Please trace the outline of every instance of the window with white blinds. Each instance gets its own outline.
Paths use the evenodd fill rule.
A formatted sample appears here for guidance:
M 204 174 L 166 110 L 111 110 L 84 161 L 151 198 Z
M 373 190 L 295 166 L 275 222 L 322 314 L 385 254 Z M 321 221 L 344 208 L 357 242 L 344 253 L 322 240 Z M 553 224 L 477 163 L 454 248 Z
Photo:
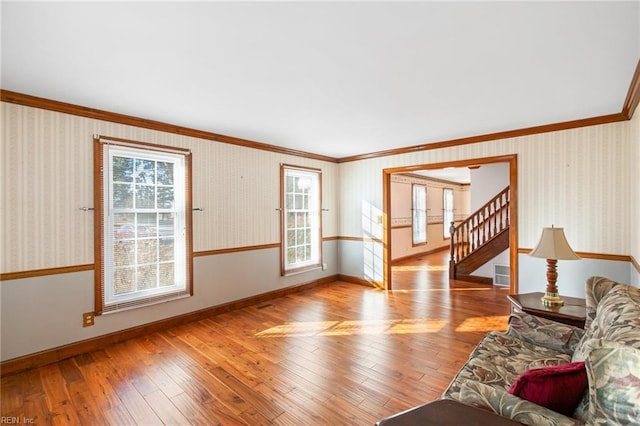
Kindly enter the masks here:
M 321 191 L 321 170 L 285 165 L 281 166 L 281 195 L 282 228 L 283 232 L 281 252 L 283 275 L 321 267 L 322 262 Z
M 449 188 L 444 188 L 443 191 L 443 238 L 451 238 L 450 229 L 451 224 L 454 220 L 454 190 Z
M 426 185 L 416 184 L 412 184 L 412 239 L 413 245 L 425 244 L 427 241 L 427 189 Z
M 191 153 L 187 150 L 103 137 L 95 139 L 96 191 L 96 314 L 118 311 L 192 295 L 192 253 L 190 166 Z

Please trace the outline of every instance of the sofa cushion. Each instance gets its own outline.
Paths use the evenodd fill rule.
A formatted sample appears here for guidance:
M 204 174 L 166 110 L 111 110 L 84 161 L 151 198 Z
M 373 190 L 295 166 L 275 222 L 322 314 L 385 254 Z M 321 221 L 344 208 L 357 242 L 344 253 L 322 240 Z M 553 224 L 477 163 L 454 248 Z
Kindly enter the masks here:
M 513 395 L 503 390 L 498 389 L 482 383 L 468 381 L 463 384 L 460 391 L 460 401 L 465 404 L 492 411 L 499 415 L 513 420 L 526 425 L 537 426 L 574 426 L 583 424 L 582 422 Z M 470 425 L 473 419 L 470 419 Z
M 572 357 L 572 361 L 585 361 L 588 350 L 586 343 L 593 339 L 604 339 L 619 342 L 640 349 L 640 289 L 626 284 L 619 284 L 611 288 L 602 298 L 597 308 L 596 316 L 580 342 Z
M 487 384 L 493 387 L 507 391 L 513 382 L 533 363 L 543 359 L 549 364 L 565 364 L 569 362 L 571 356 L 520 339 L 500 332 L 489 332 L 471 354 L 467 362 L 456 375 L 444 393 L 443 397 L 453 399 L 459 399 L 460 388 L 465 381 L 474 381 Z
M 509 328 L 507 334 L 529 342 L 539 346 L 543 346 L 558 352 L 562 352 L 568 354 L 573 354 L 584 333 L 583 329 L 529 314 L 512 313 L 509 318 Z
M 640 350 L 615 342 L 601 340 L 597 342 L 591 342 L 590 346 L 594 348 L 587 354 L 586 363 L 587 374 L 589 379 L 589 408 L 590 424 L 598 425 L 605 424 L 627 425 L 636 424 L 640 418 Z
M 569 416 L 573 414 L 587 387 L 587 376 L 584 362 L 577 362 L 548 367 L 531 369 L 524 372 L 510 387 L 508 392 L 521 398 Z

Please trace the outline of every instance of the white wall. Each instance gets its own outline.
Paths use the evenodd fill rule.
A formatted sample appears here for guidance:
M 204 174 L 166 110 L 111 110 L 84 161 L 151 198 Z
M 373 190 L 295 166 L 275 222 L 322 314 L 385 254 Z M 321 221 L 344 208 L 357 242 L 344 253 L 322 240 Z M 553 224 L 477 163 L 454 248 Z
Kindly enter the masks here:
M 390 194 L 391 202 L 391 254 L 392 260 L 417 255 L 450 246 L 450 238 L 444 238 L 444 226 L 451 226 L 443 223 L 443 188 L 454 189 L 454 203 L 460 202 L 454 205 L 456 215 L 461 215 L 465 217 L 468 215 L 469 201 L 464 199 L 469 197 L 468 185 L 449 183 L 413 175 L 409 176 L 401 174 L 391 176 Z M 413 246 L 412 229 L 412 184 L 421 184 L 427 186 L 427 243 Z
M 509 163 L 491 163 L 482 165 L 478 168 L 471 169 L 470 174 L 472 190 L 471 193 L 471 212 L 474 212 L 485 204 L 510 184 L 509 177 Z
M 212 250 L 274 244 L 281 240 L 278 216 L 280 163 L 321 168 L 323 173 L 323 207 L 330 209 L 323 216 L 323 237 L 338 236 L 337 163 L 308 159 L 133 127 L 11 104 L 1 103 L 2 206 L 1 273 L 93 264 L 93 213 L 79 210 L 83 206 L 91 207 L 93 198 L 93 134 L 188 148 L 193 151 L 193 207 L 205 208 L 204 212 L 194 212 L 194 249 L 196 253 Z M 339 270 L 338 243 L 333 239 L 324 242 L 326 269 L 281 278 L 279 268 L 279 249 L 273 248 L 220 255 L 196 257 L 194 261 L 194 297 L 134 310 L 97 317 L 93 327 L 82 328 L 82 313 L 93 311 L 94 280 L 93 271 L 0 281 L 1 321 L 1 359 L 4 360 L 267 292 L 337 274 Z
M 584 289 L 587 278 L 596 275 L 606 277 L 619 282 L 630 283 L 629 268 L 629 262 L 584 258 L 579 260 L 565 261 L 559 260 L 557 266 L 558 277 L 557 286 L 561 295 L 584 298 Z M 533 292 L 544 292 L 546 288 L 546 260 L 532 257 L 527 254 L 519 254 L 519 260 L 520 292 L 524 293 Z
M 539 237 L 541 229 L 551 223 L 563 225 L 568 239 L 576 251 L 610 255 L 630 255 L 630 231 L 637 232 L 638 210 L 632 212 L 629 194 L 631 190 L 630 136 L 631 122 L 620 122 L 602 125 L 480 143 L 449 148 L 415 152 L 394 156 L 368 159 L 341 164 L 340 234 L 349 237 L 363 237 L 365 224 L 360 210 L 363 203 L 374 209 L 381 209 L 382 187 L 382 171 L 386 168 L 431 164 L 451 161 L 516 154 L 518 171 L 518 248 L 533 248 Z M 343 273 L 359 271 L 363 269 L 358 263 L 364 262 L 362 245 L 351 242 L 339 244 Z M 519 275 L 520 288 L 539 287 L 538 279 L 520 270 Z M 622 269 L 622 277 L 629 281 L 629 262 L 612 262 L 614 270 Z M 574 280 L 572 276 L 565 272 L 561 279 Z M 582 276 L 576 276 L 575 280 L 584 282 Z

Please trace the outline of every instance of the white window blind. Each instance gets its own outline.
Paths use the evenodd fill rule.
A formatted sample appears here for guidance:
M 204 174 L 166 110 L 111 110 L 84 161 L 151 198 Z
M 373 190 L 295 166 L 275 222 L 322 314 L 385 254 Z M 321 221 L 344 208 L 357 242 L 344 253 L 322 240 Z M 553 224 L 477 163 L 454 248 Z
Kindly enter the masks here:
M 427 189 L 426 185 L 414 184 L 412 186 L 412 239 L 414 245 L 423 244 L 427 243 Z
M 95 141 L 97 173 L 96 191 L 98 192 L 96 214 L 98 218 L 96 230 L 99 235 L 96 246 L 96 314 L 112 312 L 189 296 L 192 292 L 191 276 L 192 272 L 190 177 L 190 151 L 117 139 L 101 138 Z
M 319 170 L 283 165 L 281 170 L 282 200 L 281 204 L 283 237 L 282 242 L 282 269 L 283 275 L 308 269 L 320 267 L 322 259 L 321 224 L 321 174 Z
M 450 238 L 450 228 L 451 224 L 454 220 L 454 190 L 446 187 L 443 191 L 443 238 Z

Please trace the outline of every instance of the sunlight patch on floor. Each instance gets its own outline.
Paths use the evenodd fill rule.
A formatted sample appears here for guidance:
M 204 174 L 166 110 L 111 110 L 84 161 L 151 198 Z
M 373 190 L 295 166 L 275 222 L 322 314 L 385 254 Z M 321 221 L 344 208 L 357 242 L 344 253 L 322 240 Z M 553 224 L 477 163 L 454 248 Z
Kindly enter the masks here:
M 481 317 L 474 317 L 466 319 L 463 323 L 456 328 L 455 332 L 481 332 L 485 331 L 487 332 L 495 330 L 499 331 L 503 331 L 507 329 L 508 321 L 508 316 L 483 316 Z
M 389 291 L 392 293 L 405 293 L 426 292 L 450 292 L 473 291 L 489 291 L 494 290 L 490 287 L 482 288 L 475 287 L 473 288 L 440 288 L 418 289 L 393 289 Z
M 404 266 L 392 266 L 392 272 L 409 272 L 428 271 L 432 271 L 439 272 L 446 271 L 449 269 L 448 265 L 408 265 Z
M 338 321 L 304 322 L 289 323 L 272 327 L 256 334 L 257 337 L 294 337 L 327 336 L 372 335 L 389 334 L 404 334 L 435 333 L 440 331 L 447 323 L 447 321 L 441 320 L 415 319 L 402 319 L 400 320 L 354 320 Z
M 272 327 L 256 334 L 257 337 L 274 337 L 297 336 L 303 337 L 304 336 L 314 336 L 319 335 L 336 326 L 340 321 L 313 321 L 311 322 L 301 322 L 289 323 Z

